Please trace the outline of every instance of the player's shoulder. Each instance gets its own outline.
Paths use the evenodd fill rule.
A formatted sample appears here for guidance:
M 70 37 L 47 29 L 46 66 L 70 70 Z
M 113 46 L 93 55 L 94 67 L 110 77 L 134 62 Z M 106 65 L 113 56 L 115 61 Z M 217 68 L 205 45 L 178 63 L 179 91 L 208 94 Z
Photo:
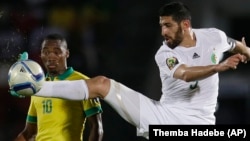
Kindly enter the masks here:
M 90 78 L 86 75 L 78 71 L 74 70 L 74 71 L 71 76 L 72 77 L 74 77 L 74 79 L 85 79 L 83 80 L 88 79 Z
M 225 32 L 220 29 L 213 27 L 209 27 L 211 28 L 203 28 L 193 29 L 194 33 L 195 32 L 206 34 L 220 34 Z
M 167 52 L 171 52 L 174 50 L 170 48 L 169 48 L 163 40 L 162 46 L 161 44 L 160 47 L 157 51 L 156 54 L 156 56 L 167 53 Z
M 199 36 L 200 39 L 208 40 L 207 39 L 211 40 L 215 42 L 219 42 L 223 40 L 224 38 L 225 40 L 226 34 L 226 33 L 220 29 L 216 28 L 212 27 L 214 28 L 207 28 L 193 29 L 193 30 L 197 37 Z
M 174 56 L 175 52 L 174 50 L 168 47 L 165 43 L 164 41 L 163 43 L 157 51 L 155 55 L 155 60 L 157 64 L 162 64 L 162 63 L 164 64 L 166 58 L 168 58 L 170 56 Z

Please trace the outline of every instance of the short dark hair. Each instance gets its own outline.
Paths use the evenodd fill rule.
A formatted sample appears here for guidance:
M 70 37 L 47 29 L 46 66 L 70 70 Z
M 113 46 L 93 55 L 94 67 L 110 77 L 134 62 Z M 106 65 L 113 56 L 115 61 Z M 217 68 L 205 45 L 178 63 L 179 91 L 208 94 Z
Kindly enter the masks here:
M 50 34 L 49 34 L 46 36 L 45 37 L 43 40 L 43 42 L 46 40 L 59 40 L 63 42 L 61 43 L 63 43 L 65 48 L 68 49 L 67 44 L 66 38 L 61 35 L 57 33 L 52 33 Z
M 160 8 L 159 12 L 159 16 L 172 16 L 173 20 L 179 23 L 183 20 L 190 20 L 191 22 L 191 13 L 189 9 L 186 5 L 181 2 L 172 2 L 167 4 L 166 4 Z

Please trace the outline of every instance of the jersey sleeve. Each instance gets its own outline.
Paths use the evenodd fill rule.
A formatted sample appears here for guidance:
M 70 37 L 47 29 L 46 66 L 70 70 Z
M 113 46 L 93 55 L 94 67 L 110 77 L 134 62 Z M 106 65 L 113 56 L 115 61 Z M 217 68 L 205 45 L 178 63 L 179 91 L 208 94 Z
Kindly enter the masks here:
M 91 99 L 85 100 L 83 101 L 84 111 L 84 112 L 87 118 L 88 117 L 89 117 L 96 114 L 101 113 L 103 112 L 99 98 L 93 98 L 95 99 Z
M 220 48 L 216 48 L 218 49 L 222 52 L 224 52 L 231 51 L 235 48 L 236 44 L 235 40 L 227 36 L 225 32 L 221 30 L 214 28 L 210 29 L 213 30 L 218 33 L 216 34 L 219 36 L 214 35 L 216 36 L 213 36 L 219 40 L 218 42 L 220 43 L 220 46 L 216 46 Z
M 172 77 L 173 77 L 173 75 L 176 69 L 182 64 L 183 64 L 180 57 L 175 53 L 169 49 L 170 50 L 166 49 L 162 49 L 163 47 L 167 48 L 167 47 L 163 45 L 159 50 L 155 56 L 155 59 L 160 71 L 160 75 L 166 75 Z
M 103 112 L 99 98 L 94 98 L 96 99 L 92 99 L 84 100 L 82 101 L 83 111 L 84 112 L 86 117 L 88 117 L 94 115 L 98 113 L 102 113 Z M 77 80 L 81 79 L 85 80 L 90 78 L 89 77 L 79 72 L 75 71 L 74 74 L 75 75 L 69 76 L 71 77 L 67 79 L 71 80 Z
M 34 100 L 32 95 L 31 100 L 29 108 L 28 113 L 26 120 L 27 122 L 32 123 L 37 123 L 37 115 L 36 108 L 34 106 Z

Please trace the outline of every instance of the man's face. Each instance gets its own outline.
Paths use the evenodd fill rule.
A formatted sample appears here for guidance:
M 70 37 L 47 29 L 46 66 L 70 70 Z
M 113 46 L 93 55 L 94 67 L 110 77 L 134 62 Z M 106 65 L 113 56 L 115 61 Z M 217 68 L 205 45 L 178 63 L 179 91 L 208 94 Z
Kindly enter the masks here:
M 49 73 L 52 75 L 57 75 L 62 73 L 66 70 L 67 66 L 67 65 L 66 61 L 69 55 L 69 54 L 68 50 L 64 47 L 64 43 L 60 40 L 44 40 L 42 44 L 41 55 L 41 59 L 44 65 L 48 72 Z
M 160 19 L 159 23 L 161 27 L 161 33 L 165 40 L 167 45 L 171 48 L 175 48 L 177 46 L 182 42 L 184 37 L 183 37 L 184 35 L 182 34 L 184 34 L 180 24 L 179 24 L 173 20 L 171 16 L 161 16 Z

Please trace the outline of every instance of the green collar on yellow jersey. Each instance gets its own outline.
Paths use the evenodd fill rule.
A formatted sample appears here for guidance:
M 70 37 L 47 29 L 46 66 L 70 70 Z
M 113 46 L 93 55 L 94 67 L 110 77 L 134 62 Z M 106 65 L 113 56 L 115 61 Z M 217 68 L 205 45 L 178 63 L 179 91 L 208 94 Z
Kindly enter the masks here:
M 75 70 L 71 67 L 68 67 L 65 72 L 57 76 L 56 77 L 56 78 L 60 80 L 64 80 L 71 75 L 74 71 Z M 46 79 L 47 78 L 53 81 L 55 78 L 55 77 L 51 77 L 48 72 L 46 75 Z

